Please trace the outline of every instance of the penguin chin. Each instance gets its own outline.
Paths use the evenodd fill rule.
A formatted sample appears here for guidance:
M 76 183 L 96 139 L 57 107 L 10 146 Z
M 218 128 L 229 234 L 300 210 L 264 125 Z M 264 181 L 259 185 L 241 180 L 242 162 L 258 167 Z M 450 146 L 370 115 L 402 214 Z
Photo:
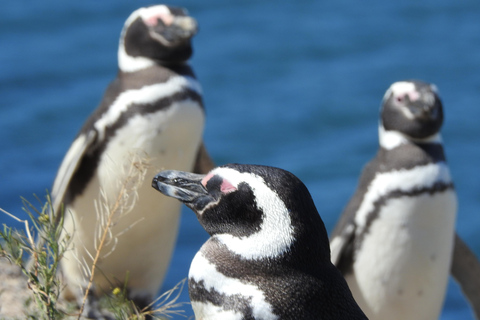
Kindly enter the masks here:
M 405 134 L 413 139 L 421 139 L 421 140 L 430 138 L 431 137 L 438 133 L 441 127 L 441 123 L 439 123 L 436 121 L 426 120 L 428 121 L 422 120 L 417 120 L 415 124 L 405 131 Z
M 443 123 L 443 114 L 441 109 L 436 108 L 429 112 L 429 115 L 423 116 L 414 116 L 414 119 L 406 119 L 400 112 L 389 110 L 382 114 L 381 122 L 386 131 L 397 131 L 412 139 L 426 139 L 433 136 L 439 132 Z M 386 113 L 390 113 L 387 116 Z

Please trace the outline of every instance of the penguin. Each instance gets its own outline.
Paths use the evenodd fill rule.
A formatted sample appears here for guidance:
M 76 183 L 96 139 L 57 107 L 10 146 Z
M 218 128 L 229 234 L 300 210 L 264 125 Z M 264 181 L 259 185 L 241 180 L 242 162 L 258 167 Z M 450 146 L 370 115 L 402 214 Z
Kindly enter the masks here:
M 214 169 L 206 175 L 177 171 L 162 171 L 153 179 L 152 186 L 165 195 L 179 200 L 194 211 L 200 223 L 210 236 L 195 256 L 191 264 L 188 277 L 189 294 L 196 319 L 208 320 L 259 319 L 267 320 L 280 319 L 286 320 L 293 319 L 367 319 L 355 302 L 343 277 L 330 261 L 330 251 L 326 229 L 308 190 L 302 182 L 291 173 L 277 168 L 253 165 L 228 164 Z
M 438 319 L 444 301 L 451 262 L 454 242 L 457 200 L 451 175 L 445 158 L 440 131 L 444 119 L 442 103 L 435 85 L 416 80 L 394 82 L 383 96 L 379 126 L 379 149 L 375 157 L 365 167 L 359 180 L 358 187 L 331 235 L 331 260 L 344 275 L 356 301 L 368 317 L 373 320 L 378 319 Z
M 156 5 L 137 9 L 128 17 L 121 33 L 118 52 L 118 74 L 108 87 L 100 104 L 84 124 L 61 163 L 52 188 L 53 209 L 56 213 L 64 209 L 63 240 L 69 240 L 70 244 L 61 261 L 61 267 L 67 287 L 66 297 L 73 296 L 81 297 L 90 277 L 92 261 L 100 242 L 98 229 L 110 223 L 109 233 L 99 257 L 94 275 L 95 295 L 102 295 L 116 287 L 127 288 L 130 297 L 140 307 L 147 306 L 156 295 L 164 279 L 176 240 L 181 208 L 180 204 L 172 199 L 157 197 L 155 191 L 150 188 L 150 181 L 133 178 L 132 169 L 142 176 L 151 176 L 163 169 L 191 170 L 206 173 L 214 167 L 202 141 L 205 118 L 201 87 L 187 61 L 192 55 L 192 37 L 197 33 L 197 23 L 184 9 L 165 5 Z M 112 221 L 105 222 L 122 191 L 122 187 L 131 188 L 132 194 L 124 193 L 129 202 L 123 213 L 116 213 Z

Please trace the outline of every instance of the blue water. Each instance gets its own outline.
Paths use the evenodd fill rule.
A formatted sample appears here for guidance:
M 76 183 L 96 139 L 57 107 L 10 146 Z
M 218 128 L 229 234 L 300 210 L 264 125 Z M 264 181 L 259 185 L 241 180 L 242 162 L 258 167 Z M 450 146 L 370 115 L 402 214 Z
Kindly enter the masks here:
M 447 154 L 459 197 L 458 232 L 480 256 L 480 239 L 477 234 L 480 223 L 480 181 L 478 168 L 480 161 L 480 53 L 480 2 L 472 0 L 386 1 L 374 0 L 367 2 L 348 0 L 327 1 L 245 0 L 185 0 L 171 3 L 187 7 L 192 15 L 198 19 L 200 31 L 194 42 L 195 52 L 192 64 L 203 86 L 207 117 L 205 139 L 208 149 L 218 164 L 230 162 L 265 164 L 285 168 L 300 177 L 308 187 L 328 230 L 332 229 L 340 213 L 354 190 L 361 168 L 376 153 L 378 108 L 384 92 L 392 82 L 404 79 L 417 78 L 436 83 L 443 98 L 446 117 L 443 134 Z M 2 1 L 0 20 L 0 207 L 22 217 L 20 195 L 34 202 L 33 194 L 43 196 L 51 184 L 63 156 L 83 122 L 97 105 L 108 82 L 115 76 L 117 43 L 124 20 L 135 8 L 151 3 L 144 1 L 95 0 L 69 1 L 49 0 L 37 1 Z M 169 289 L 187 275 L 190 261 L 207 236 L 191 211 L 184 209 L 176 253 L 163 290 Z M 474 319 L 457 286 L 451 281 L 441 319 Z M 0 222 L 22 227 L 7 217 L 0 214 Z M 188 301 L 186 289 L 180 299 Z M 187 315 L 193 314 L 187 306 Z

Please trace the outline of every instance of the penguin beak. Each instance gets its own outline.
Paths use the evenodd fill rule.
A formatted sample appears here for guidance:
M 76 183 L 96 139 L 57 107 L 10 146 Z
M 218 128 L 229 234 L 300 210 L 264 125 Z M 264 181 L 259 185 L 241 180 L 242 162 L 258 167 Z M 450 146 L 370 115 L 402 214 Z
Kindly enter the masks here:
M 213 199 L 201 182 L 205 175 L 191 173 L 187 172 L 171 170 L 159 172 L 152 180 L 152 187 L 167 196 L 175 198 L 184 203 L 194 211 L 198 211 L 204 208 L 206 204 L 212 201 Z
M 436 119 L 438 115 L 438 111 L 439 107 L 437 102 L 433 103 L 434 104 L 428 103 L 423 102 L 425 101 L 416 101 L 408 104 L 408 108 L 413 115 L 418 119 L 423 120 L 434 120 Z
M 403 101 L 402 103 L 408 110 L 413 117 L 421 121 L 425 121 L 436 120 L 439 115 L 439 111 L 442 107 L 439 99 L 431 89 L 422 89 L 415 92 L 413 100 L 408 93 L 404 95 L 399 96 Z
M 151 35 L 162 43 L 167 46 L 175 46 L 180 43 L 189 41 L 198 31 L 198 26 L 196 21 L 194 18 L 187 16 L 174 16 L 171 22 L 167 23 L 160 19 L 158 19 L 157 24 L 151 27 Z

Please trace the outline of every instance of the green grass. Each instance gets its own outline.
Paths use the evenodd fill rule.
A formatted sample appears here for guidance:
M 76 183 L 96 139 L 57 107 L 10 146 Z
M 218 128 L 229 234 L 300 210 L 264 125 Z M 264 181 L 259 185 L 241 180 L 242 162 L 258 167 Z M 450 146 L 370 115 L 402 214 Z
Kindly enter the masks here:
M 51 197 L 47 194 L 45 203 L 41 205 L 41 200 L 37 198 L 40 204 L 39 209 L 23 198 L 23 210 L 28 214 L 29 220 L 21 220 L 0 208 L 3 213 L 24 224 L 26 230 L 16 230 L 4 224 L 3 229 L 0 233 L 0 257 L 5 258 L 20 268 L 22 272 L 26 277 L 26 284 L 32 294 L 32 298 L 26 301 L 24 315 L 29 319 L 81 319 L 81 315 L 85 302 L 78 309 L 74 303 L 70 303 L 62 299 L 61 293 L 64 288 L 58 273 L 61 260 L 70 243 L 71 236 L 60 236 L 63 231 L 63 212 L 57 224 L 53 218 Z M 125 288 L 114 288 L 110 294 L 102 296 L 99 302 L 102 312 L 112 315 L 116 319 L 145 319 L 147 315 L 155 319 L 167 319 L 174 315 L 183 315 L 182 307 L 187 303 L 177 302 L 184 285 L 185 279 L 175 287 L 165 293 L 152 303 L 147 310 L 139 310 L 132 301 L 128 299 Z M 43 241 L 34 241 L 36 237 Z
M 22 199 L 24 205 L 23 209 L 29 215 L 29 220 L 21 220 L 8 214 L 25 225 L 25 231 L 21 231 L 15 230 L 4 224 L 0 236 L 3 241 L 0 245 L 1 255 L 19 267 L 27 278 L 27 285 L 33 294 L 33 298 L 38 310 L 39 314 L 43 316 L 39 319 L 63 319 L 65 315 L 58 307 L 58 302 L 61 290 L 61 285 L 57 277 L 57 272 L 60 261 L 68 245 L 68 236 L 62 242 L 59 237 L 63 227 L 63 217 L 57 225 L 50 218 L 49 214 L 51 206 L 51 199 L 47 195 L 47 200 L 45 204 L 38 209 L 26 200 Z M 37 246 L 34 240 L 35 235 L 44 240 L 44 245 Z M 31 260 L 33 263 L 32 267 L 27 267 L 26 261 Z

